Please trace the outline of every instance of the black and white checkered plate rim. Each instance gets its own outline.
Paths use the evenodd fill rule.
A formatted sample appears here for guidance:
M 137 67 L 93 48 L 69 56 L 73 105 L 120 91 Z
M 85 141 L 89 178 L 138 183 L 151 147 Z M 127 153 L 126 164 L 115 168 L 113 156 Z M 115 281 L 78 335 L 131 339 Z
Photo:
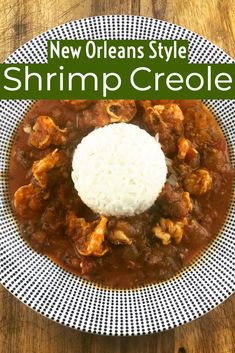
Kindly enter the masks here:
M 0 149 L 0 230 L 0 281 L 15 296 L 34 310 L 51 319 L 69 327 L 92 333 L 110 335 L 137 335 L 157 332 L 169 329 L 193 320 L 206 313 L 231 295 L 235 288 L 235 237 L 234 226 L 235 222 L 234 201 L 231 206 L 225 223 L 219 235 L 200 257 L 189 267 L 173 278 L 160 284 L 150 285 L 131 290 L 112 290 L 100 287 L 72 275 L 53 263 L 47 258 L 32 251 L 19 235 L 19 229 L 11 208 L 8 186 L 8 170 L 10 153 L 16 130 L 23 116 L 33 103 L 29 100 L 6 100 L 0 102 L 0 126 L 1 130 Z M 220 49 L 195 33 L 173 24 L 145 17 L 114 15 L 88 18 L 64 24 L 39 35 L 16 50 L 5 62 L 10 63 L 41 63 L 46 61 L 47 39 L 189 39 L 189 57 L 191 63 L 228 63 L 234 61 Z M 235 139 L 234 129 L 235 105 L 232 100 L 206 100 L 206 104 L 214 113 L 226 137 L 229 147 L 231 161 L 235 165 L 235 155 L 234 151 Z

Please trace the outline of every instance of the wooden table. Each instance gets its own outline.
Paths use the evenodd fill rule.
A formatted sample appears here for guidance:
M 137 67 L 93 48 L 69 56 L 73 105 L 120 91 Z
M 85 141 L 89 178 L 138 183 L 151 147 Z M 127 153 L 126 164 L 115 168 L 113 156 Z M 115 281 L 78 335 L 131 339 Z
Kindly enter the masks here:
M 167 332 L 148 336 L 124 338 L 108 337 L 102 337 L 81 333 L 61 326 L 37 314 L 22 304 L 12 296 L 4 288 L 0 288 L 0 353 L 106 353 L 143 353 L 223 353 L 235 353 L 235 294 L 224 303 L 203 317 L 191 323 Z M 94 0 L 0 0 L 0 56 L 2 61 L 15 49 L 34 36 L 52 27 L 72 20 L 94 15 L 113 14 L 128 14 L 148 16 L 166 20 L 186 27 L 198 33 L 222 48 L 233 57 L 235 57 L 235 0 L 157 0 L 153 1 L 149 0 L 106 0 L 102 1 Z

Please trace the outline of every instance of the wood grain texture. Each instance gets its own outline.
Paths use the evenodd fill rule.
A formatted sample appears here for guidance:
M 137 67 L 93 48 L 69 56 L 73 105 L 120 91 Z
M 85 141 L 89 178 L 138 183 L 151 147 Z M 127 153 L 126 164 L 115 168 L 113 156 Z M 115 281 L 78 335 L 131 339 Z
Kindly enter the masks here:
M 102 337 L 85 334 L 61 326 L 37 314 L 25 306 L 12 296 L 2 287 L 0 291 L 0 353 L 132 353 L 235 353 L 235 294 L 224 303 L 206 315 L 195 321 L 170 331 L 148 336 L 129 338 Z M 155 17 L 184 26 L 202 35 L 222 48 L 231 56 L 235 58 L 235 0 L 136 0 L 105 1 L 88 0 L 0 0 L 0 60 L 4 60 L 12 51 L 34 36 L 52 27 L 72 20 L 94 15 L 115 14 L 131 14 Z

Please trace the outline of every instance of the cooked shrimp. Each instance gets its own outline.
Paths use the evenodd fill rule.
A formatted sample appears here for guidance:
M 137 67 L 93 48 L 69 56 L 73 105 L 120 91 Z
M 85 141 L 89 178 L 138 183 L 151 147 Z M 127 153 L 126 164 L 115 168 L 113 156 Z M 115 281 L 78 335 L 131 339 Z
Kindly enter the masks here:
M 57 149 L 52 152 L 42 159 L 33 163 L 33 165 L 32 169 L 33 175 L 36 180 L 41 187 L 42 188 L 46 188 L 48 183 L 48 172 L 58 165 L 60 161 L 60 156 Z
M 157 126 L 160 124 L 172 129 L 174 128 L 177 131 L 181 131 L 182 127 L 182 122 L 184 118 L 183 114 L 180 108 L 177 104 L 169 104 L 165 105 L 156 105 L 152 107 L 147 107 L 147 110 L 145 116 L 145 120 L 151 129 L 152 128 L 155 132 L 159 132 L 157 130 Z
M 197 167 L 200 163 L 200 155 L 198 151 L 194 148 L 193 147 L 191 141 L 183 137 L 180 137 L 178 140 L 177 145 L 178 143 L 178 153 L 177 158 L 180 160 L 185 160 L 186 164 L 187 163 L 193 168 Z
M 91 234 L 88 241 L 87 242 L 87 248 L 85 252 L 81 253 L 86 256 L 92 255 L 95 256 L 103 256 L 108 250 L 108 249 L 104 244 L 106 229 L 108 220 L 106 217 L 102 216 L 98 224 L 95 229 Z
M 38 116 L 37 120 L 29 137 L 29 144 L 30 144 L 39 149 L 45 149 L 51 145 L 57 146 L 64 145 L 66 142 L 66 137 L 67 129 L 60 129 L 49 116 Z
M 184 138 L 185 137 L 180 137 L 178 140 L 178 153 L 177 158 L 183 160 L 184 160 L 190 148 L 190 144 L 191 145 L 189 140 Z
M 29 218 L 37 214 L 43 209 L 44 205 L 44 201 L 47 197 L 48 195 L 43 193 L 43 192 L 40 187 L 37 186 L 31 183 L 30 184 L 22 186 L 15 192 L 14 197 L 14 206 L 17 213 L 21 216 L 25 218 Z
M 76 249 L 78 253 L 84 256 L 98 256 L 96 257 L 102 256 L 109 250 L 105 243 L 105 237 L 108 219 L 102 215 L 97 225 L 97 221 L 93 222 L 86 222 L 84 218 L 77 218 L 74 212 L 70 212 L 67 217 L 67 232 L 68 236 L 72 238 Z
M 117 245 L 130 245 L 132 244 L 132 240 L 131 238 L 136 235 L 136 229 L 129 223 L 123 220 L 117 220 L 114 225 L 110 230 L 108 234 L 109 241 L 114 244 Z
M 191 194 L 197 196 L 198 196 L 202 195 L 206 193 L 211 189 L 212 183 L 212 178 L 209 172 L 205 169 L 200 168 L 195 171 L 192 172 L 185 177 L 184 182 L 184 186 L 187 191 Z
M 187 222 L 187 220 L 185 217 L 182 221 L 178 221 L 174 222 L 172 220 L 165 218 L 161 218 L 159 224 L 156 225 L 152 230 L 155 236 L 161 240 L 163 245 L 167 245 L 171 243 L 172 239 L 174 239 L 175 243 L 178 244 L 181 242 L 183 235 L 183 230 L 184 226 Z
M 182 112 L 180 108 L 177 104 L 168 104 L 166 105 L 156 105 L 152 107 L 147 105 L 145 109 L 144 120 L 150 131 L 159 134 L 159 140 L 162 146 L 163 150 L 167 155 L 175 152 L 177 148 L 177 141 L 183 130 L 183 123 L 184 117 Z

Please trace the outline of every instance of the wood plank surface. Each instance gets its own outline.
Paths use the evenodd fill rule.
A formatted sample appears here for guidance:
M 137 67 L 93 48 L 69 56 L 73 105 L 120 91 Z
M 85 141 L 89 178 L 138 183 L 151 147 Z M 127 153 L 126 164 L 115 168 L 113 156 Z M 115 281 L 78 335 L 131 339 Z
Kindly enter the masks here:
M 75 331 L 61 326 L 37 314 L 22 304 L 1 287 L 0 292 L 0 353 L 132 353 L 235 353 L 235 295 L 231 296 L 227 301 L 206 315 L 197 320 L 173 330 L 148 336 L 124 338 L 94 336 Z M 52 27 L 72 20 L 94 15 L 115 14 L 129 14 L 149 16 L 169 21 L 186 27 L 202 35 L 222 48 L 231 56 L 235 58 L 235 0 L 229 0 L 129 0 L 111 1 L 85 0 L 0 0 L 0 56 L 1 62 L 15 49 L 34 36 Z

